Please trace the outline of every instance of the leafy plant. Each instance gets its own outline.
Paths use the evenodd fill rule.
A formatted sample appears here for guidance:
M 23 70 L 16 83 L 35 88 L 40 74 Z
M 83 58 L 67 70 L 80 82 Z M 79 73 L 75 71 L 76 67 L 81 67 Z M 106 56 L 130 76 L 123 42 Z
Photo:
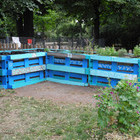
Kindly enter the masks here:
M 49 48 L 45 48 L 44 50 L 45 52 L 49 52 L 51 50 Z
M 123 48 L 122 48 L 118 50 L 118 56 L 122 56 L 121 57 L 125 55 L 126 53 L 127 55 L 127 50 Z
M 140 44 L 138 45 L 136 45 L 133 52 L 134 52 L 134 56 L 140 56 Z
M 93 50 L 91 46 L 89 45 L 90 46 L 86 46 L 84 50 L 85 52 L 89 54 L 93 54 Z
M 95 98 L 99 101 L 97 102 L 98 112 L 98 125 L 102 128 L 108 127 L 109 126 L 113 128 L 117 128 L 122 132 L 128 132 L 132 134 L 138 134 L 140 131 L 140 94 L 139 87 L 135 85 L 136 81 L 135 80 L 133 81 L 127 80 L 123 80 L 119 82 L 115 89 L 113 89 L 110 87 L 106 88 L 102 90 L 102 95 L 95 96 Z
M 107 47 L 103 48 L 96 48 L 96 53 L 103 56 L 118 56 L 118 52 L 116 51 L 114 47 Z

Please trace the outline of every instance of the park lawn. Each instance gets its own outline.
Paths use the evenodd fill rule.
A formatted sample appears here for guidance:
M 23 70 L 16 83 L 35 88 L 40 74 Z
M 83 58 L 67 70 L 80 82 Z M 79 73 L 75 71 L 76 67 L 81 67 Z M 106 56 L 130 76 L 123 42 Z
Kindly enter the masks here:
M 28 97 L 19 97 L 10 95 L 6 93 L 6 95 L 1 95 L 0 100 L 0 139 L 6 140 L 21 139 L 30 140 L 37 139 L 41 140 L 50 139 L 65 139 L 69 140 L 74 139 L 92 139 L 92 137 L 96 135 L 94 135 L 94 128 L 97 128 L 96 121 L 97 123 L 97 115 L 96 111 L 93 107 L 86 105 L 88 106 L 78 105 L 74 105 L 66 104 L 68 105 L 60 104 L 55 104 L 50 101 L 42 99 L 36 99 Z M 12 91 L 8 91 L 9 93 Z
M 77 105 L 73 104 L 64 104 L 60 103 L 55 104 L 51 101 L 43 99 L 35 99 L 31 97 L 19 97 L 15 95 L 13 90 L 5 90 L 0 92 L 0 140 L 79 140 L 106 140 L 104 139 L 113 140 L 127 140 L 133 138 L 129 135 L 120 133 L 115 130 L 110 129 L 109 127 L 101 130 L 97 126 L 97 110 L 90 105 L 86 105 L 86 106 L 81 104 Z M 135 138 L 133 137 L 134 140 L 140 140 L 140 137 Z

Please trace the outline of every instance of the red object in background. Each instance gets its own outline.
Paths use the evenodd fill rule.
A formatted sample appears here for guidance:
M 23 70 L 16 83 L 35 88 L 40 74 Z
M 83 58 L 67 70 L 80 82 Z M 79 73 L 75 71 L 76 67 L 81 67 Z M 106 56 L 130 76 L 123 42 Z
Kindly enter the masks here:
M 32 39 L 27 39 L 28 44 L 32 45 L 30 44 L 32 44 Z

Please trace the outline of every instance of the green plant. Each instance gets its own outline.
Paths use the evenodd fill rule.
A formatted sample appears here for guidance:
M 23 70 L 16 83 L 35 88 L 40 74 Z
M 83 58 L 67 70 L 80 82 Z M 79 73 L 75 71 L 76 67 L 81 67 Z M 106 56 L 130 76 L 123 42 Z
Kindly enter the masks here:
M 121 57 L 125 55 L 126 53 L 127 55 L 127 50 L 123 48 L 122 48 L 118 50 L 118 56 L 122 56 Z
M 95 96 L 95 98 L 99 101 L 97 102 L 98 112 L 98 125 L 102 128 L 108 127 L 109 126 L 113 128 L 117 128 L 122 132 L 128 132 L 132 134 L 136 134 L 140 133 L 140 94 L 139 87 L 135 85 L 136 81 L 135 80 L 133 81 L 127 80 L 123 80 L 119 82 L 115 89 L 113 89 L 110 87 L 108 87 L 102 90 L 102 95 Z
M 136 45 L 133 52 L 134 52 L 134 56 L 140 56 L 140 44 L 138 45 Z
M 45 48 L 44 50 L 45 52 L 49 52 L 51 50 L 49 48 Z
M 96 48 L 96 53 L 103 56 L 118 56 L 118 52 L 116 51 L 114 47 L 107 47 L 103 48 Z
M 89 45 L 85 47 L 84 50 L 85 52 L 89 54 L 93 54 L 93 50 L 91 45 Z

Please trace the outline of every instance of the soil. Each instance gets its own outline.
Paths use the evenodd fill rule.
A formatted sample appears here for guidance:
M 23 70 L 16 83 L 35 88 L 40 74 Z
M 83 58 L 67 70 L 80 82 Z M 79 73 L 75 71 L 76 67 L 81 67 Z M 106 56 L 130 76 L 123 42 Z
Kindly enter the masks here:
M 47 82 L 44 82 L 36 84 L 23 87 L 16 89 L 15 88 L 16 94 L 16 96 L 33 97 L 39 99 L 43 98 L 44 99 L 51 100 L 56 103 L 71 104 L 90 104 L 94 106 L 95 106 L 96 102 L 94 98 L 93 97 L 94 95 L 99 94 L 98 89 L 97 87 L 85 87 L 79 86 L 67 85 L 56 83 L 45 81 Z

